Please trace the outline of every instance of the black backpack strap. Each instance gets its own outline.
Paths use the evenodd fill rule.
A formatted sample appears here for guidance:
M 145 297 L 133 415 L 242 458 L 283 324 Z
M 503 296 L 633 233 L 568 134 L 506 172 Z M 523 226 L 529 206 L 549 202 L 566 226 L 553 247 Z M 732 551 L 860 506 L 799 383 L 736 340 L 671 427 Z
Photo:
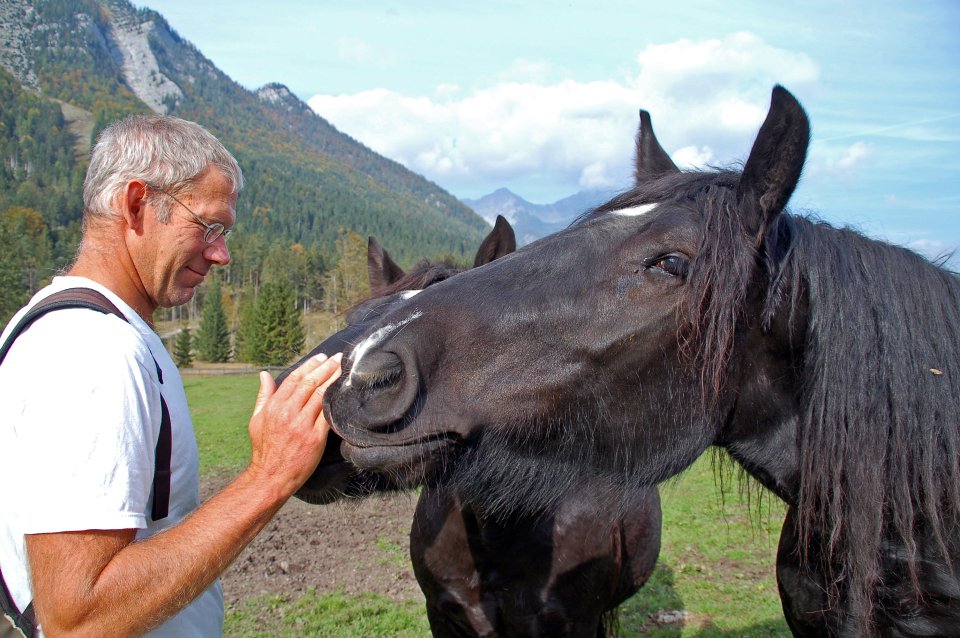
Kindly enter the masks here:
M 151 518 L 155 521 L 168 517 L 171 483 L 172 437 L 170 416 L 168 407 L 161 393 L 161 423 L 158 441 L 155 452 L 155 470 L 153 484 L 153 493 L 154 491 Z
M 0 363 L 1 365 L 8 351 L 17 337 L 35 321 L 48 312 L 64 308 L 85 308 L 98 311 L 107 314 L 113 314 L 125 321 L 125 317 L 110 300 L 95 290 L 84 288 L 72 288 L 55 293 L 40 301 L 23 316 L 10 333 L 6 341 L 0 347 Z
M 69 308 L 83 308 L 114 315 L 126 322 L 126 317 L 107 297 L 92 289 L 79 287 L 64 290 L 53 294 L 40 301 L 21 318 L 0 347 L 0 365 L 16 338 L 35 321 L 49 312 Z M 172 440 L 171 421 L 168 407 L 161 392 L 161 420 L 159 436 L 155 454 L 155 470 L 153 484 L 154 497 L 151 516 L 155 522 L 168 516 L 171 477 Z M 30 637 L 36 635 L 36 623 L 32 601 L 22 613 L 17 610 L 0 570 L 0 604 L 4 613 L 24 635 Z M 154 360 L 160 384 L 164 382 L 159 364 Z
M 159 435 L 155 453 L 155 468 L 153 486 L 153 501 L 151 513 L 152 520 L 156 521 L 167 517 L 169 512 L 169 503 L 171 487 L 172 437 L 171 419 L 168 407 L 161 392 L 160 396 L 161 410 L 161 421 Z M 158 362 L 154 360 L 159 383 L 163 385 L 163 374 Z
M 0 365 L 14 340 L 35 321 L 47 313 L 55 310 L 69 308 L 84 308 L 98 311 L 107 314 L 112 314 L 125 321 L 126 317 L 108 298 L 93 289 L 78 287 L 64 290 L 53 294 L 40 301 L 24 315 L 11 332 L 5 343 L 0 346 Z M 154 499 L 151 514 L 152 520 L 156 521 L 168 517 L 169 507 L 171 473 L 172 441 L 171 420 L 168 407 L 161 392 L 161 420 L 159 436 L 155 454 L 155 469 L 153 485 Z M 162 371 L 158 363 L 154 360 L 160 384 L 163 383 Z
M 27 638 L 32 638 L 38 634 L 34 608 L 32 600 L 22 612 L 19 611 L 14 602 L 0 570 L 0 608 L 3 614 L 6 618 L 21 634 Z M 0 622 L 4 622 L 1 618 Z

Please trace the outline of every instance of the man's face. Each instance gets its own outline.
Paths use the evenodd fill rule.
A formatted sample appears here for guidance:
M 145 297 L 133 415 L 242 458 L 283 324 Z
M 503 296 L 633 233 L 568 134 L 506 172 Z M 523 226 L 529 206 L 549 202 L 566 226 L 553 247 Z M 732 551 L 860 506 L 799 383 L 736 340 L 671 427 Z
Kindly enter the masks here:
M 166 223 L 156 221 L 156 206 L 148 206 L 144 219 L 144 232 L 135 260 L 146 292 L 156 306 L 171 307 L 185 303 L 190 300 L 211 267 L 229 263 L 230 256 L 225 237 L 221 236 L 210 244 L 203 238 L 207 229 L 192 215 L 191 211 L 208 224 L 219 223 L 229 230 L 236 222 L 236 194 L 232 193 L 232 183 L 218 169 L 208 168 L 195 183 L 191 190 L 169 200 L 169 217 Z M 171 197 L 160 192 L 159 197 Z

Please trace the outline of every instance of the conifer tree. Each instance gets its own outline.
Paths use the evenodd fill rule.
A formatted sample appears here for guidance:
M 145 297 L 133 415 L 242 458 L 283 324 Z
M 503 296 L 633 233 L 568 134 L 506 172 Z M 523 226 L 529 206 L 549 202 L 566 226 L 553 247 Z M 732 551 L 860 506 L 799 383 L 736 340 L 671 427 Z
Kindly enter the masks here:
M 174 350 L 173 354 L 176 365 L 181 368 L 190 367 L 192 364 L 192 354 L 191 350 L 192 344 L 192 338 L 188 327 L 185 323 L 177 335 L 174 345 Z
M 264 365 L 284 365 L 303 350 L 305 337 L 302 320 L 296 306 L 296 295 L 290 283 L 285 280 L 263 284 L 256 303 L 254 315 L 256 342 L 255 362 Z
M 221 286 L 219 276 L 213 276 L 210 288 L 204 299 L 199 328 L 195 340 L 195 345 L 201 360 L 218 363 L 226 362 L 229 358 L 230 350 L 229 329 L 223 307 Z
M 256 317 L 256 297 L 253 285 L 244 288 L 240 298 L 238 316 L 239 324 L 237 328 L 235 339 L 235 358 L 239 361 L 255 363 L 261 360 Z

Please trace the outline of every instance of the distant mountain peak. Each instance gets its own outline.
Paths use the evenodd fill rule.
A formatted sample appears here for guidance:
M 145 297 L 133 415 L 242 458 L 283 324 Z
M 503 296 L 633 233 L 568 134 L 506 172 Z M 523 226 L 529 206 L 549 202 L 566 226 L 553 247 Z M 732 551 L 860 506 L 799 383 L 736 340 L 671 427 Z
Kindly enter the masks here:
M 261 87 L 255 91 L 257 98 L 262 102 L 275 106 L 284 108 L 288 111 L 312 111 L 308 105 L 297 97 L 288 87 L 281 83 L 275 82 L 271 82 Z
M 562 229 L 587 210 L 607 200 L 611 196 L 610 192 L 593 190 L 580 192 L 550 204 L 533 204 L 506 188 L 501 188 L 477 199 L 463 199 L 464 203 L 471 208 L 492 225 L 498 214 L 504 216 L 513 226 L 519 242 L 525 244 Z

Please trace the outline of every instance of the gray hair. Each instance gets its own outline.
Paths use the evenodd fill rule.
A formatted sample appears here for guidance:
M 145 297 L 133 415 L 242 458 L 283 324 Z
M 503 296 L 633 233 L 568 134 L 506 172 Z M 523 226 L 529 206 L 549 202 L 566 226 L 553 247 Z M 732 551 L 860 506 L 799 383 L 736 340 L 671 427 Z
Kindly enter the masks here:
M 156 187 L 174 195 L 189 191 L 193 181 L 210 166 L 216 167 L 232 182 L 233 194 L 239 193 L 244 183 L 242 172 L 236 160 L 214 136 L 198 124 L 170 116 L 160 115 L 133 115 L 111 125 L 101 132 L 93 149 L 83 188 L 84 215 L 101 216 L 116 216 L 115 199 L 130 179 L 141 179 Z M 160 197 L 161 193 L 149 193 L 157 208 L 157 219 L 164 223 L 169 216 L 171 204 L 169 197 Z

